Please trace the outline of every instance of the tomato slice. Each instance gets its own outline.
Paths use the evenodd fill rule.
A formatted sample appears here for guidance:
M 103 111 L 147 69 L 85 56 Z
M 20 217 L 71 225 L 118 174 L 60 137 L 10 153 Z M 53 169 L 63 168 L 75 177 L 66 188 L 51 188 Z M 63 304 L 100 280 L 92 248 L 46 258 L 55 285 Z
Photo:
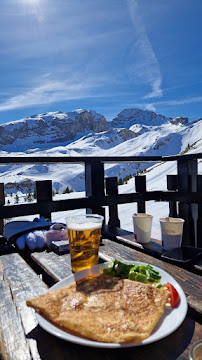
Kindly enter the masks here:
M 179 294 L 176 289 L 172 284 L 168 282 L 164 286 L 169 290 L 170 294 L 169 300 L 171 304 L 172 309 L 173 308 L 177 307 L 180 301 L 180 298 Z

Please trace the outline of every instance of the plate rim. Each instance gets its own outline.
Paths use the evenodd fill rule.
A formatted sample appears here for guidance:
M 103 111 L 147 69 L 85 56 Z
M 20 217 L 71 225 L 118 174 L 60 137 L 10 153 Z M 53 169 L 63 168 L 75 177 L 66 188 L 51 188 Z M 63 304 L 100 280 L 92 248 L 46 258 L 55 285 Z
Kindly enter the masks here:
M 177 289 L 180 294 L 181 301 L 184 306 L 183 312 L 180 319 L 175 324 L 166 334 L 162 333 L 162 336 L 160 336 L 156 339 L 149 339 L 152 337 L 152 333 L 149 337 L 142 341 L 137 343 L 124 344 L 118 343 L 110 343 L 100 342 L 83 338 L 69 333 L 61 329 L 55 325 L 50 322 L 41 315 L 35 311 L 36 318 L 39 324 L 44 330 L 53 335 L 57 337 L 66 341 L 80 345 L 101 348 L 123 348 L 140 346 L 149 344 L 160 340 L 168 336 L 178 329 L 184 320 L 186 316 L 188 309 L 188 305 L 186 297 L 184 292 L 182 288 L 178 282 L 166 271 L 152 264 L 151 266 L 156 270 L 159 271 L 161 275 L 167 276 L 174 280 L 174 285 Z M 108 262 L 101 263 L 90 268 L 72 274 L 66 277 L 59 281 L 48 289 L 48 292 L 57 289 L 67 286 L 74 282 L 84 278 L 84 277 L 96 274 L 98 270 L 98 274 L 101 274 L 100 269 L 106 267 L 112 261 L 106 261 Z M 143 262 L 139 261 L 135 261 L 121 260 L 121 262 L 133 264 L 147 265 L 148 263 Z M 177 311 L 178 309 L 177 307 L 176 309 L 171 309 Z M 69 283 L 65 285 L 66 281 Z

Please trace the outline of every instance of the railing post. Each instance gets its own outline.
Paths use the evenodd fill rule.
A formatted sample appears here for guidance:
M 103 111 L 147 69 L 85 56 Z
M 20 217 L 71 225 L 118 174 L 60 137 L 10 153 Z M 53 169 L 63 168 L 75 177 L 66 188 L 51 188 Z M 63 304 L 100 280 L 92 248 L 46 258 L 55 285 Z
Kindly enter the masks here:
M 202 248 L 202 204 L 198 204 L 198 212 L 197 229 L 197 237 L 196 246 Z M 202 192 L 202 176 L 200 175 L 198 175 L 197 178 L 197 190 L 198 192 Z
M 178 175 L 178 187 L 179 193 L 186 195 L 187 192 L 197 192 L 197 159 L 191 160 L 181 159 L 177 161 Z M 196 232 L 196 222 L 193 218 L 193 212 L 195 216 L 196 211 L 196 207 L 191 204 L 187 204 L 186 202 L 179 202 L 179 216 L 185 220 L 184 227 L 182 243 L 188 245 L 195 246 Z
M 43 181 L 37 181 L 36 184 L 36 195 L 37 203 L 42 203 L 45 201 L 52 201 L 52 181 L 50 180 L 47 180 Z M 40 217 L 44 216 L 44 217 L 49 219 L 50 221 L 51 219 L 51 213 L 48 208 L 47 210 L 43 211 L 40 212 Z
M 1 206 L 5 205 L 5 200 L 4 187 L 4 183 L 0 183 L 0 205 L 3 205 Z M 0 235 L 3 235 L 4 225 L 4 220 L 2 219 L 0 219 Z
M 135 176 L 135 184 L 136 192 L 141 193 L 146 193 L 146 176 L 144 175 L 140 175 L 142 176 Z M 146 211 L 145 201 L 143 200 L 139 200 L 137 203 L 137 209 L 138 213 L 145 213 Z
M 104 195 L 104 164 L 100 162 L 96 162 L 88 163 L 86 161 L 85 166 L 85 183 L 86 197 L 95 196 L 97 197 L 97 200 L 100 196 Z M 105 216 L 105 210 L 103 207 L 99 206 L 95 206 L 95 207 L 86 209 L 86 212 L 90 214 L 90 213 L 94 213 Z
M 114 226 L 116 227 L 120 227 L 120 221 L 118 217 L 118 208 L 117 204 L 111 204 L 113 205 L 109 205 L 109 218 L 108 225 Z M 106 183 L 106 194 L 109 195 L 118 194 L 118 184 L 117 177 L 111 177 L 105 179 Z
M 177 175 L 167 175 L 167 189 L 170 190 L 177 191 L 178 189 L 178 180 Z M 177 205 L 175 201 L 169 201 L 169 216 L 172 217 L 178 217 L 177 210 Z

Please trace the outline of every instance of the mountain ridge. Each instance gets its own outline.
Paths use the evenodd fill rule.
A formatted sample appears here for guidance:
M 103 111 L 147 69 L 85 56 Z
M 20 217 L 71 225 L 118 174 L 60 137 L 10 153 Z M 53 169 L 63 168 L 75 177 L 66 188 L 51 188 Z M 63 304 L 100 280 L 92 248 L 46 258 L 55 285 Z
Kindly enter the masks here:
M 186 117 L 168 118 L 147 110 L 135 109 L 125 109 L 110 122 L 102 115 L 92 110 L 79 109 L 72 112 L 56 112 L 39 114 L 0 126 L 0 156 L 24 156 L 32 154 L 32 156 L 113 156 L 146 156 L 153 155 L 162 156 L 198 152 L 202 152 L 202 139 L 200 135 L 202 131 L 202 119 L 189 123 Z M 83 191 L 85 187 L 83 170 L 83 166 L 79 164 L 37 164 L 11 165 L 1 165 L 0 181 L 9 185 L 10 190 L 13 184 L 18 183 L 29 188 L 38 180 L 52 180 L 54 190 L 62 193 L 67 186 L 76 191 Z M 129 164 L 109 164 L 105 166 L 105 176 L 116 176 L 121 179 L 130 174 L 135 175 L 153 164 L 147 164 L 133 163 Z M 4 137 L 6 141 L 6 133 L 8 141 L 6 145 L 1 142 L 4 128 Z M 66 137 L 65 130 L 69 132 Z
M 135 127 L 137 124 L 142 126 L 161 126 L 163 123 L 184 124 L 188 123 L 188 119 L 183 117 L 172 119 L 148 110 L 143 110 L 135 108 L 123 109 L 112 121 L 107 121 L 104 115 L 100 114 L 93 110 L 78 109 L 71 112 L 64 112 L 58 111 L 54 112 L 50 112 L 29 116 L 25 118 L 0 125 L 0 150 L 3 149 L 9 151 L 25 151 L 31 148 L 47 148 L 49 144 L 66 144 L 76 140 L 89 133 L 90 132 L 98 133 L 116 128 L 123 128 L 131 130 L 136 134 Z M 132 133 L 128 132 L 129 133 L 131 137 Z M 132 125 L 134 128 L 130 129 Z M 126 138 L 126 132 L 125 133 L 125 140 Z

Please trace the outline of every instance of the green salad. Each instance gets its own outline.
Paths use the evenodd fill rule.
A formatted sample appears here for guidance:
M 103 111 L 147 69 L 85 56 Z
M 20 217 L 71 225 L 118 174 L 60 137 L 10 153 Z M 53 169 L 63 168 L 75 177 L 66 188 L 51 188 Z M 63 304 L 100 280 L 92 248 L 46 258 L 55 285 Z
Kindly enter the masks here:
M 119 260 L 114 260 L 109 263 L 108 267 L 103 270 L 103 274 L 106 275 L 117 277 L 124 279 L 128 279 L 145 283 L 151 284 L 158 288 L 163 288 L 163 286 L 160 282 L 161 278 L 158 271 L 155 271 L 151 265 L 136 265 L 123 263 Z

